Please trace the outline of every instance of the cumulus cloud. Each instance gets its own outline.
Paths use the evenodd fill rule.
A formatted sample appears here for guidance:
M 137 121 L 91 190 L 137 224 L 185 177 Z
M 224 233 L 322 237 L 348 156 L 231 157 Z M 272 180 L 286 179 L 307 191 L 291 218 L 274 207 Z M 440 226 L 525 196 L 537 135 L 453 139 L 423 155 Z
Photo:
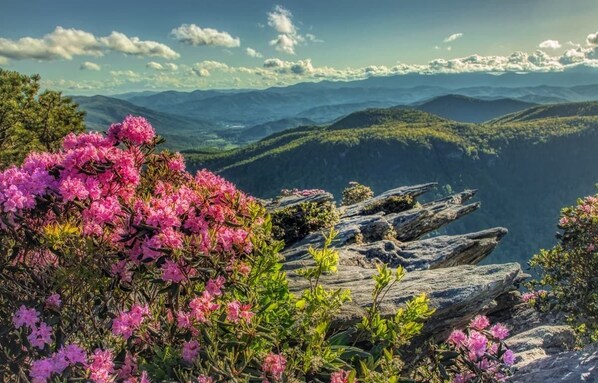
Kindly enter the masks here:
M 252 48 L 249 47 L 245 49 L 245 51 L 246 55 L 253 58 L 262 58 L 263 56 L 261 53 Z
M 136 37 L 129 37 L 122 33 L 114 31 L 109 36 L 100 38 L 99 41 L 107 48 L 130 55 L 141 56 L 162 57 L 168 59 L 175 59 L 181 56 L 165 44 L 153 41 L 143 41 Z
M 292 74 L 299 75 L 310 74 L 314 72 L 314 68 L 312 64 L 311 59 L 301 60 L 294 62 L 285 61 L 275 58 L 265 60 L 263 66 L 268 69 L 274 70 L 278 73 L 287 74 Z
M 140 74 L 131 70 L 122 70 L 118 71 L 110 71 L 110 74 L 114 77 L 124 77 L 130 79 L 136 79 L 141 78 Z
M 588 45 L 597 46 L 598 46 L 598 32 L 594 33 L 592 33 L 587 36 L 586 41 Z
M 297 33 L 297 30 L 292 21 L 292 14 L 290 11 L 279 5 L 277 5 L 274 10 L 268 13 L 268 25 L 275 29 L 278 33 L 292 35 Z
M 276 38 L 270 40 L 269 45 L 274 47 L 277 51 L 288 54 L 293 55 L 296 53 L 296 48 L 299 44 L 307 42 L 324 42 L 312 34 L 301 35 L 298 28 L 294 24 L 292 19 L 293 17 L 292 13 L 287 9 L 279 5 L 277 5 L 274 10 L 268 13 L 268 25 L 274 29 L 278 34 Z
M 557 49 L 561 48 L 561 45 L 559 41 L 557 40 L 546 40 L 537 45 L 540 47 L 538 48 L 549 49 Z
M 70 60 L 75 56 L 101 56 L 110 51 L 123 53 L 128 55 L 161 57 L 172 59 L 178 58 L 180 55 L 166 45 L 153 41 L 144 41 L 136 37 L 129 37 L 122 33 L 114 31 L 107 37 L 97 37 L 88 32 L 71 28 L 67 29 L 59 26 L 41 38 L 25 37 L 15 40 L 0 38 L 0 56 L 5 58 L 18 60 L 29 59 L 47 60 L 62 59 Z
M 299 40 L 293 36 L 289 35 L 282 34 L 277 36 L 277 38 L 271 40 L 269 44 L 274 47 L 277 51 L 293 55 L 295 54 L 295 47 L 299 44 Z
M 162 64 L 157 62 L 151 61 L 146 64 L 146 67 L 153 70 L 158 71 L 175 71 L 179 68 L 176 64 L 172 63 L 168 63 Z
M 463 35 L 463 33 L 454 33 L 444 39 L 443 41 L 446 43 L 454 41 L 462 37 Z
M 183 24 L 177 28 L 175 28 L 171 31 L 171 35 L 178 41 L 189 45 L 198 46 L 210 45 L 215 46 L 221 46 L 231 48 L 240 46 L 240 39 L 237 37 L 232 37 L 229 33 L 210 28 L 202 28 L 194 24 Z
M 212 71 L 218 71 L 230 73 L 234 72 L 234 69 L 230 67 L 226 64 L 221 62 L 209 60 L 204 60 L 206 61 L 199 62 L 193 65 L 192 70 L 196 75 L 202 77 L 206 77 L 210 76 Z
M 86 70 L 99 71 L 101 70 L 101 66 L 100 65 L 89 61 L 86 61 L 82 63 L 80 67 L 80 70 Z

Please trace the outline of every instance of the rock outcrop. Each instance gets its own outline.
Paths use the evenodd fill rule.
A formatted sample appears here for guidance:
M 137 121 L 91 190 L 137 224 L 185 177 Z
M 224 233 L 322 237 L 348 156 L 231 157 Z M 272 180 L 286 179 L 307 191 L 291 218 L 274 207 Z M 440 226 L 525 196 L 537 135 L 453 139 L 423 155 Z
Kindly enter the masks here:
M 420 204 L 414 199 L 436 187 L 432 183 L 392 189 L 366 201 L 340 208 L 340 219 L 334 228 L 338 234 L 331 246 L 339 251 L 339 268 L 336 274 L 322 276 L 321 283 L 333 288 L 347 288 L 351 290 L 352 301 L 344 306 L 335 323 L 338 328 L 348 327 L 361 319 L 370 303 L 377 263 L 383 262 L 394 268 L 401 266 L 408 271 L 407 275 L 386 294 L 380 306 L 383 315 L 393 315 L 400 306 L 418 294 L 426 293 L 436 311 L 426 324 L 419 340 L 443 340 L 453 328 L 464 327 L 473 316 L 482 313 L 490 315 L 494 321 L 506 322 L 512 330 L 512 336 L 507 343 L 517 354 L 514 376 L 511 382 L 598 382 L 598 351 L 595 347 L 579 351 L 571 351 L 574 344 L 574 335 L 571 329 L 563 324 L 562 318 L 535 312 L 528 304 L 522 304 L 518 288 L 522 281 L 528 277 L 517 263 L 477 266 L 480 262 L 492 252 L 507 233 L 505 228 L 498 227 L 467 234 L 447 236 L 433 236 L 434 231 L 478 209 L 480 203 L 467 203 L 475 194 L 475 190 L 467 190 L 436 201 Z M 315 232 L 294 243 L 289 243 L 282 253 L 284 267 L 288 273 L 292 291 L 299 292 L 308 287 L 307 281 L 296 273 L 297 269 L 314 264 L 308 252 L 310 246 L 321 247 L 325 234 Z M 331 194 L 323 192 L 302 196 L 289 196 L 264 202 L 270 212 L 306 202 L 326 203 L 334 200 Z

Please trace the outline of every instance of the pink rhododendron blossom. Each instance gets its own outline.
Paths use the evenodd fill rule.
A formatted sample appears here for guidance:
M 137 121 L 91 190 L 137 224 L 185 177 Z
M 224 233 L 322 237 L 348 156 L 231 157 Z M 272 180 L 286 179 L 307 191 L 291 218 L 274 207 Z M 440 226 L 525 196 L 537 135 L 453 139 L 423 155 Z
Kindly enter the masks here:
M 51 377 L 54 372 L 54 365 L 51 359 L 43 359 L 37 360 L 32 362 L 29 374 L 32 379 L 32 383 L 46 383 Z
M 222 289 L 225 283 L 225 278 L 221 276 L 219 276 L 215 279 L 211 279 L 207 282 L 206 286 L 206 290 L 210 295 L 214 296 L 218 296 L 222 295 Z
M 473 360 L 475 360 L 479 357 L 483 356 L 486 351 L 488 340 L 484 335 L 476 331 L 472 330 L 467 341 L 467 345 L 473 357 L 469 357 Z
M 45 306 L 49 308 L 58 309 L 61 307 L 62 303 L 60 295 L 58 293 L 54 293 L 47 297 L 45 301 Z
M 183 344 L 182 353 L 182 357 L 184 361 L 189 362 L 193 362 L 196 358 L 199 352 L 199 343 L 196 341 L 188 341 Z
M 490 322 L 487 317 L 482 315 L 477 315 L 470 323 L 470 327 L 477 330 L 483 330 L 487 328 L 490 324 Z
M 175 283 L 179 283 L 186 279 L 185 275 L 178 263 L 169 259 L 166 260 L 161 269 L 162 271 L 162 280 Z
M 138 367 L 136 358 L 129 352 L 126 352 L 124 363 L 118 371 L 117 377 L 120 379 L 127 379 L 133 377 L 137 373 Z
M 348 383 L 348 380 L 349 372 L 344 370 L 340 370 L 331 374 L 330 379 L 330 383 Z
M 154 130 L 146 119 L 142 117 L 127 116 L 123 122 L 119 124 L 113 124 L 108 130 L 108 138 L 109 138 L 115 141 L 123 141 L 128 142 L 134 145 L 149 144 L 155 136 Z
M 248 304 L 242 304 L 237 301 L 233 301 L 227 304 L 227 320 L 237 324 L 241 319 L 248 323 L 254 315 L 254 313 L 250 311 L 252 305 Z
M 30 333 L 27 338 L 31 345 L 40 349 L 44 348 L 46 344 L 51 344 L 52 340 L 52 328 L 42 321 L 37 327 L 32 328 Z
M 262 371 L 276 380 L 279 381 L 281 380 L 286 367 L 286 359 L 283 355 L 271 353 L 266 356 L 263 362 L 262 367 Z
M 91 358 L 91 362 L 88 367 L 90 372 L 90 379 L 95 383 L 110 383 L 113 381 L 114 365 L 112 352 L 110 350 L 106 350 L 96 349 L 93 354 Z
M 22 326 L 26 326 L 30 328 L 34 328 L 39 321 L 39 317 L 40 313 L 33 308 L 28 308 L 22 304 L 13 317 L 13 323 L 16 328 L 21 328 Z
M 505 364 L 509 366 L 510 366 L 514 364 L 515 356 L 512 350 L 506 350 L 502 357 Z
M 199 322 L 206 322 L 211 314 L 221 306 L 214 302 L 214 297 L 206 291 L 204 291 L 201 296 L 193 299 L 189 304 L 191 310 L 191 314 L 193 318 Z
M 509 334 L 509 330 L 503 325 L 499 323 L 497 323 L 491 327 L 490 332 L 494 337 L 500 340 L 503 340 L 507 338 Z
M 448 339 L 448 342 L 451 343 L 457 347 L 464 345 L 466 340 L 467 340 L 467 336 L 463 331 L 459 330 L 454 330 L 451 334 Z
M 112 330 L 113 334 L 117 335 L 121 335 L 125 340 L 131 337 L 134 331 L 139 328 L 144 319 L 149 313 L 147 306 L 133 305 L 129 311 L 125 311 L 121 313 L 118 317 L 113 320 L 112 326 Z
M 205 375 L 200 375 L 197 379 L 197 383 L 214 383 L 214 382 L 213 378 Z

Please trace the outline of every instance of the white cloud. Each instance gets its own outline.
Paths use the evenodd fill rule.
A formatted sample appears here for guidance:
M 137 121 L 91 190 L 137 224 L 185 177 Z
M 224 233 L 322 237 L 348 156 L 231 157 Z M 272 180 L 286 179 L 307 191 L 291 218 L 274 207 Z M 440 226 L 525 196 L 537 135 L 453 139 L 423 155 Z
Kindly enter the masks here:
M 275 29 L 278 33 L 292 35 L 296 34 L 297 30 L 292 21 L 292 14 L 290 11 L 279 5 L 277 5 L 274 10 L 268 13 L 268 25 Z
M 446 43 L 454 41 L 462 37 L 463 35 L 463 33 L 454 33 L 444 39 L 443 41 Z
M 143 41 L 136 37 L 129 37 L 122 33 L 113 31 L 109 36 L 100 38 L 99 40 L 102 44 L 110 49 L 130 55 L 149 57 L 162 57 L 168 59 L 175 59 L 181 56 L 165 44 L 164 44 L 153 41 Z
M 214 46 L 221 46 L 231 48 L 240 46 L 240 39 L 237 37 L 232 37 L 229 33 L 210 28 L 202 28 L 194 24 L 184 24 L 172 30 L 171 35 L 180 42 L 190 45 L 197 46 L 211 45 Z
M 268 25 L 274 29 L 278 33 L 277 37 L 269 42 L 269 45 L 274 47 L 277 51 L 288 54 L 293 55 L 296 53 L 296 47 L 301 44 L 308 42 L 322 42 L 324 41 L 319 39 L 313 34 L 309 33 L 304 36 L 299 33 L 299 29 L 294 24 L 292 19 L 293 17 L 292 13 L 287 9 L 279 5 L 277 5 L 274 10 L 268 13 Z
M 314 68 L 310 59 L 303 60 L 299 60 L 296 62 L 285 61 L 275 58 L 265 60 L 263 66 L 268 69 L 273 70 L 278 73 L 284 74 L 288 74 L 301 75 L 310 74 L 314 73 Z
M 206 69 L 200 68 L 193 68 L 192 70 L 197 76 L 202 77 L 208 77 L 210 76 L 210 72 Z
M 13 40 L 0 38 L 0 55 L 6 58 L 18 60 L 27 59 L 50 60 L 59 58 L 70 60 L 75 56 L 87 55 L 96 56 L 100 56 L 103 54 L 101 44 L 93 34 L 81 30 L 71 29 L 67 29 L 57 26 L 54 31 L 45 35 L 41 38 L 24 37 L 17 40 Z
M 176 64 L 172 63 L 168 63 L 162 64 L 157 62 L 151 61 L 146 64 L 146 67 L 153 70 L 158 71 L 175 71 L 179 68 Z
M 118 71 L 110 71 L 110 74 L 114 77 L 124 77 L 128 79 L 137 79 L 142 78 L 140 74 L 131 70 L 122 70 Z
M 549 49 L 557 49 L 561 48 L 561 45 L 559 41 L 557 40 L 546 40 L 537 45 L 540 47 L 538 48 Z
M 219 71 L 227 73 L 233 73 L 235 70 L 224 63 L 216 61 L 208 60 L 204 60 L 206 61 L 199 62 L 193 65 L 192 70 L 196 75 L 202 77 L 206 77 L 210 76 L 212 71 Z
M 107 37 L 97 37 L 86 31 L 74 29 L 67 29 L 59 26 L 53 31 L 45 35 L 41 38 L 25 37 L 15 40 L 0 38 L 0 56 L 5 58 L 18 60 L 29 59 L 47 60 L 62 59 L 70 60 L 75 56 L 101 56 L 110 51 L 139 56 L 154 56 L 175 59 L 180 55 L 166 45 L 153 41 L 144 41 L 136 37 L 129 37 L 119 32 L 114 31 Z
M 86 70 L 99 71 L 101 70 L 101 66 L 100 65 L 89 61 L 86 61 L 82 63 L 80 67 L 80 70 Z
M 594 33 L 592 33 L 587 36 L 586 41 L 588 45 L 597 46 L 598 46 L 598 32 Z
M 300 42 L 293 36 L 284 34 L 280 34 L 276 39 L 270 41 L 270 46 L 274 46 L 277 51 L 293 55 L 295 54 L 295 48 Z
M 246 55 L 253 58 L 262 58 L 263 56 L 261 53 L 252 48 L 249 47 L 245 49 L 245 51 Z

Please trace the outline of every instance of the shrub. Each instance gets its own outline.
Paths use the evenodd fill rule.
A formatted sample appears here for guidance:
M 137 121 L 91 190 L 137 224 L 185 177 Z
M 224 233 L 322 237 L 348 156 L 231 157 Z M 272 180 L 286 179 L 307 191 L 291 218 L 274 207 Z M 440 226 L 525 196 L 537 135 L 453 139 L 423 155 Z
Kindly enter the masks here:
M 545 305 L 555 305 L 549 309 L 561 310 L 568 314 L 570 322 L 575 326 L 582 337 L 594 341 L 598 341 L 598 280 L 597 276 L 598 266 L 598 196 L 591 196 L 578 200 L 576 206 L 564 208 L 561 212 L 559 227 L 563 232 L 558 236 L 559 242 L 551 249 L 542 251 L 538 254 L 533 256 L 529 264 L 540 273 L 540 278 L 532 283 L 533 288 L 547 287 L 551 289 L 550 296 L 555 299 L 546 299 Z
M 371 188 L 367 186 L 360 184 L 357 182 L 350 182 L 348 187 L 343 190 L 342 195 L 342 205 L 346 206 L 358 203 L 366 200 L 372 198 L 374 194 Z
M 4 168 L 12 164 L 20 163 L 30 151 L 38 150 L 53 151 L 58 149 L 64 136 L 71 132 L 84 132 L 84 113 L 78 110 L 76 104 L 72 102 L 70 98 L 63 97 L 61 93 L 47 90 L 39 94 L 40 87 L 38 75 L 30 76 L 22 75 L 16 72 L 0 69 L 0 168 Z
M 205 170 L 193 176 L 185 171 L 181 155 L 155 151 L 159 139 L 145 119 L 128 116 L 122 123 L 112 125 L 106 135 L 91 133 L 67 136 L 56 153 L 31 153 L 20 167 L 11 167 L 0 174 L 0 375 L 7 380 L 38 383 L 53 381 L 75 381 L 140 383 L 171 381 L 206 383 L 211 382 L 397 382 L 411 373 L 402 359 L 403 350 L 421 330 L 424 322 L 432 313 L 427 296 L 421 295 L 410 300 L 392 317 L 382 317 L 378 309 L 382 297 L 405 273 L 400 269 L 394 273 L 384 265 L 379 269 L 373 294 L 373 305 L 360 325 L 341 331 L 333 326 L 333 321 L 351 295 L 347 290 L 325 288 L 321 283 L 323 275 L 337 272 L 339 253 L 330 247 L 336 233 L 330 232 L 321 249 L 310 248 L 312 263 L 299 272 L 308 285 L 298 297 L 291 294 L 279 260 L 280 242 L 271 239 L 272 222 L 262 206 L 223 179 Z
M 444 382 L 449 381 L 455 383 L 485 383 L 504 382 L 512 373 L 510 366 L 514 365 L 515 357 L 513 352 L 509 350 L 504 341 L 509 336 L 509 330 L 503 325 L 499 323 L 492 325 L 487 317 L 478 314 L 469 324 L 465 330 L 455 330 L 451 333 L 446 342 L 432 351 L 432 360 L 418 370 L 418 374 L 429 382 Z
M 338 210 L 333 202 L 306 202 L 284 208 L 272 213 L 272 232 L 275 239 L 282 240 L 287 246 L 305 237 L 310 233 L 330 228 L 338 222 L 339 216 Z
M 412 208 L 416 205 L 417 201 L 412 197 L 408 195 L 402 196 L 392 196 L 383 200 L 373 203 L 367 206 L 362 210 L 362 214 L 366 215 L 379 213 L 380 212 L 393 213 L 397 213 L 408 210 Z

